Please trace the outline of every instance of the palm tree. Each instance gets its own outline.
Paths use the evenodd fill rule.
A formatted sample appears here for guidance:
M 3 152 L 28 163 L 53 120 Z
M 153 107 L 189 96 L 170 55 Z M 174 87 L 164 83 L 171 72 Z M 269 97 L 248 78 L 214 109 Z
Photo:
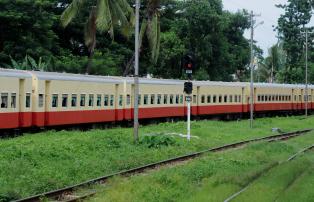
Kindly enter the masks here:
M 68 26 L 71 21 L 80 13 L 81 9 L 90 9 L 90 14 L 87 20 L 84 33 L 85 43 L 88 49 L 89 53 L 89 58 L 86 70 L 86 73 L 89 74 L 91 70 L 92 64 L 92 60 L 94 52 L 96 45 L 96 34 L 98 29 L 101 32 L 108 32 L 113 40 L 114 38 L 114 31 L 119 30 L 125 37 L 129 36 L 131 29 L 134 25 L 134 14 L 133 10 L 128 3 L 127 0 L 97 0 L 94 5 L 89 8 L 88 7 L 87 3 L 91 1 L 85 0 L 74 0 L 68 6 L 61 16 L 61 22 L 64 27 Z
M 268 57 L 265 58 L 260 64 L 261 70 L 263 73 L 264 77 L 265 77 L 269 78 L 267 80 L 271 83 L 275 82 L 275 78 L 278 71 L 284 67 L 285 61 L 286 58 L 283 49 L 283 44 L 282 42 L 278 42 L 278 43 L 272 46 L 268 51 Z M 267 75 L 268 73 L 268 77 Z
M 159 56 L 160 48 L 160 14 L 161 16 L 160 9 L 160 4 L 161 0 L 148 0 L 147 4 L 145 5 L 146 9 L 142 20 L 140 32 L 139 47 L 141 51 L 142 43 L 142 42 L 145 38 L 144 39 L 145 35 L 148 41 L 151 54 L 151 59 L 154 64 L 157 62 Z M 126 67 L 124 72 L 124 76 L 126 76 L 131 70 L 135 58 L 135 54 L 134 53 L 132 57 L 126 65 Z

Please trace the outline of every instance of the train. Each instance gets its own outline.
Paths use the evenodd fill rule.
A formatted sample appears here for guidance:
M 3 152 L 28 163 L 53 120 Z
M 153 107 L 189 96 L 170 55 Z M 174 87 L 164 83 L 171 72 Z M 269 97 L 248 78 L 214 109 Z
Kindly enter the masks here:
M 71 125 L 129 121 L 133 120 L 134 92 L 134 79 L 130 77 L 98 76 L 51 72 L 31 71 L 8 69 L 0 69 L 0 84 L 1 104 L 0 111 L 0 130 L 32 128 L 40 128 Z M 202 81 L 193 81 L 194 88 L 191 97 L 191 114 L 196 117 L 216 115 L 246 115 L 250 113 L 250 84 L 245 82 L 224 82 Z M 145 120 L 149 119 L 185 117 L 187 113 L 186 106 L 186 96 L 183 92 L 184 80 L 153 79 L 139 78 L 139 119 Z M 254 113 L 288 112 L 300 112 L 305 109 L 305 100 L 308 99 L 308 111 L 314 110 L 314 85 L 309 85 L 307 98 L 305 85 L 258 83 L 254 83 Z

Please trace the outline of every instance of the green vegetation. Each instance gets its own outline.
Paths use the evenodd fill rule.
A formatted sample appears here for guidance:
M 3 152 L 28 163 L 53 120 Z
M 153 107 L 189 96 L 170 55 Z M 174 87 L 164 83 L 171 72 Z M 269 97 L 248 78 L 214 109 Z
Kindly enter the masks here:
M 302 148 L 309 146 L 314 139 L 314 134 L 313 132 L 305 136 L 290 140 L 286 142 L 264 143 L 253 144 L 247 147 L 237 151 L 229 151 L 221 153 L 213 153 L 191 161 L 182 165 L 161 168 L 159 171 L 152 171 L 144 175 L 136 175 L 129 178 L 118 177 L 112 180 L 104 187 L 99 187 L 99 194 L 89 201 L 185 201 L 183 202 L 195 201 L 199 202 L 204 201 L 223 201 L 253 182 L 249 189 L 238 196 L 234 201 L 272 201 L 286 199 L 292 195 L 295 198 L 288 198 L 292 201 L 300 201 L 298 197 L 290 192 L 284 192 L 287 188 L 291 189 L 296 188 L 299 190 L 298 186 L 294 186 L 298 178 L 303 175 L 306 170 L 313 174 L 310 170 L 314 164 L 314 157 L 313 153 L 298 157 L 294 161 L 287 163 L 279 164 L 279 162 L 287 160 L 291 156 Z M 304 199 L 308 198 L 313 195 L 311 187 L 301 191 L 305 194 Z M 307 184 L 314 185 L 308 179 Z M 286 195 L 282 199 L 283 191 Z
M 206 121 L 192 122 L 192 135 L 199 138 L 192 138 L 191 142 L 178 136 L 154 138 L 144 137 L 157 130 L 159 134 L 175 133 L 184 133 L 186 126 L 184 122 L 172 123 L 164 123 L 157 125 L 145 126 L 140 129 L 140 136 L 143 144 L 133 145 L 132 129 L 128 128 L 121 128 L 106 130 L 95 130 L 87 132 L 73 131 L 62 131 L 58 132 L 52 131 L 10 139 L 0 140 L 0 196 L 3 198 L 20 198 L 77 183 L 93 178 L 113 173 L 119 171 L 162 160 L 172 157 L 202 150 L 212 147 L 271 134 L 271 128 L 275 127 L 280 128 L 284 131 L 291 131 L 299 129 L 309 128 L 313 126 L 314 116 L 307 119 L 300 119 L 300 117 L 291 117 L 287 118 L 270 118 L 260 119 L 255 122 L 255 129 L 250 131 L 248 121 L 235 121 L 231 122 L 211 121 Z

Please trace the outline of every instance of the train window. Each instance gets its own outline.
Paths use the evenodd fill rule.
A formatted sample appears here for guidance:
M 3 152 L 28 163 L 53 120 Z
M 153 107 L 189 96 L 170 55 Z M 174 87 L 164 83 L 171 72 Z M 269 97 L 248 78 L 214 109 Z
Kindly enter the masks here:
M 123 106 L 123 95 L 120 95 L 119 98 L 119 106 Z
M 58 107 L 58 94 L 53 94 L 52 97 L 52 107 L 54 108 Z
M 207 97 L 207 103 L 211 103 L 211 96 L 209 94 Z
M 236 94 L 234 97 L 234 100 L 237 104 L 238 100 L 238 96 Z
M 96 103 L 98 107 L 101 107 L 102 97 L 99 93 L 97 96 L 97 103 Z
M 201 103 L 204 104 L 205 102 L 205 95 L 202 95 L 201 98 Z
M 110 95 L 110 106 L 114 106 L 114 95 Z
M 43 94 L 39 94 L 38 97 L 38 107 L 41 108 L 43 107 L 44 103 L 44 95 Z
M 294 101 L 297 101 L 297 96 L 295 95 L 294 97 Z
M 90 107 L 94 106 L 94 96 L 95 95 L 91 94 L 89 96 L 89 105 Z
M 219 103 L 222 103 L 222 96 L 220 94 L 219 99 Z
M 62 97 L 62 107 L 67 107 L 68 97 L 68 95 L 67 94 L 63 94 Z
M 129 105 L 131 104 L 131 97 L 128 93 L 127 96 L 126 104 Z
M 141 95 L 138 95 L 138 105 L 141 105 Z
M 180 95 L 180 104 L 183 104 L 183 97 L 184 99 L 183 95 Z
M 16 93 L 12 93 L 11 96 L 11 108 L 16 108 Z
M 8 93 L 2 93 L 1 96 L 1 108 L 8 108 Z
M 146 93 L 144 96 L 144 105 L 147 105 L 148 103 L 148 95 Z
M 31 93 L 26 93 L 26 104 L 25 102 L 26 108 L 30 108 L 31 106 Z
M 72 94 L 71 105 L 72 107 L 76 107 L 77 103 L 77 95 L 76 94 Z
M 232 103 L 233 101 L 233 96 L 231 94 L 229 97 L 229 102 Z
M 242 102 L 241 95 L 238 95 L 238 100 L 240 104 Z
M 168 95 L 164 94 L 164 104 L 167 104 L 168 102 Z
M 174 102 L 174 95 L 170 95 L 170 99 L 169 104 L 173 104 Z
M 161 104 L 161 100 L 162 98 L 161 94 L 158 94 L 157 97 L 157 104 L 160 105 Z
M 151 105 L 153 105 L 155 104 L 155 95 L 153 94 L 151 94 L 151 103 L 150 101 Z
M 83 107 L 85 106 L 86 99 L 86 95 L 85 94 L 81 94 L 80 101 L 80 106 Z
M 260 103 L 261 99 L 261 98 L 259 94 L 258 96 L 258 100 Z
M 109 95 L 104 95 L 104 106 L 108 106 L 109 104 Z
M 264 102 L 265 101 L 264 97 L 265 98 L 263 94 L 261 97 L 261 101 Z
M 228 101 L 228 96 L 226 94 L 224 97 L 224 103 L 227 103 Z
M 271 101 L 272 101 L 272 96 L 270 95 L 268 95 L 268 100 Z
M 299 95 L 299 101 L 302 102 L 302 97 L 303 96 Z
M 312 97 L 313 96 L 309 95 L 309 101 L 312 101 Z
M 215 94 L 213 97 L 213 103 L 216 103 L 217 102 L 217 98 Z
M 193 95 L 193 103 L 196 104 L 197 102 L 197 96 L 195 95 Z
M 176 95 L 176 104 L 179 104 L 179 95 Z

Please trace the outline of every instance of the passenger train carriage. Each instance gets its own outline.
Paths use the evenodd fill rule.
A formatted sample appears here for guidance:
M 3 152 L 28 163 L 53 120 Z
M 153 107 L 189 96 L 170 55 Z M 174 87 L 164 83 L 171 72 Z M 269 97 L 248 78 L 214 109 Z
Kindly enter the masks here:
M 134 78 L 95 76 L 74 74 L 41 72 L 0 69 L 0 92 L 1 96 L 0 119 L 0 129 L 8 129 L 52 126 L 123 121 L 133 119 Z M 250 112 L 250 83 L 230 82 L 193 81 L 194 88 L 192 95 L 192 116 L 199 116 L 229 114 L 246 114 Z M 139 119 L 147 119 L 186 116 L 186 105 L 183 87 L 184 81 L 175 80 L 149 79 L 144 78 L 140 80 L 139 109 Z M 294 112 L 303 110 L 305 106 L 305 85 L 275 84 L 262 84 L 256 83 L 254 87 L 254 110 L 259 113 L 266 113 L 272 111 L 279 111 Z M 314 86 L 309 86 L 309 109 L 314 109 Z

